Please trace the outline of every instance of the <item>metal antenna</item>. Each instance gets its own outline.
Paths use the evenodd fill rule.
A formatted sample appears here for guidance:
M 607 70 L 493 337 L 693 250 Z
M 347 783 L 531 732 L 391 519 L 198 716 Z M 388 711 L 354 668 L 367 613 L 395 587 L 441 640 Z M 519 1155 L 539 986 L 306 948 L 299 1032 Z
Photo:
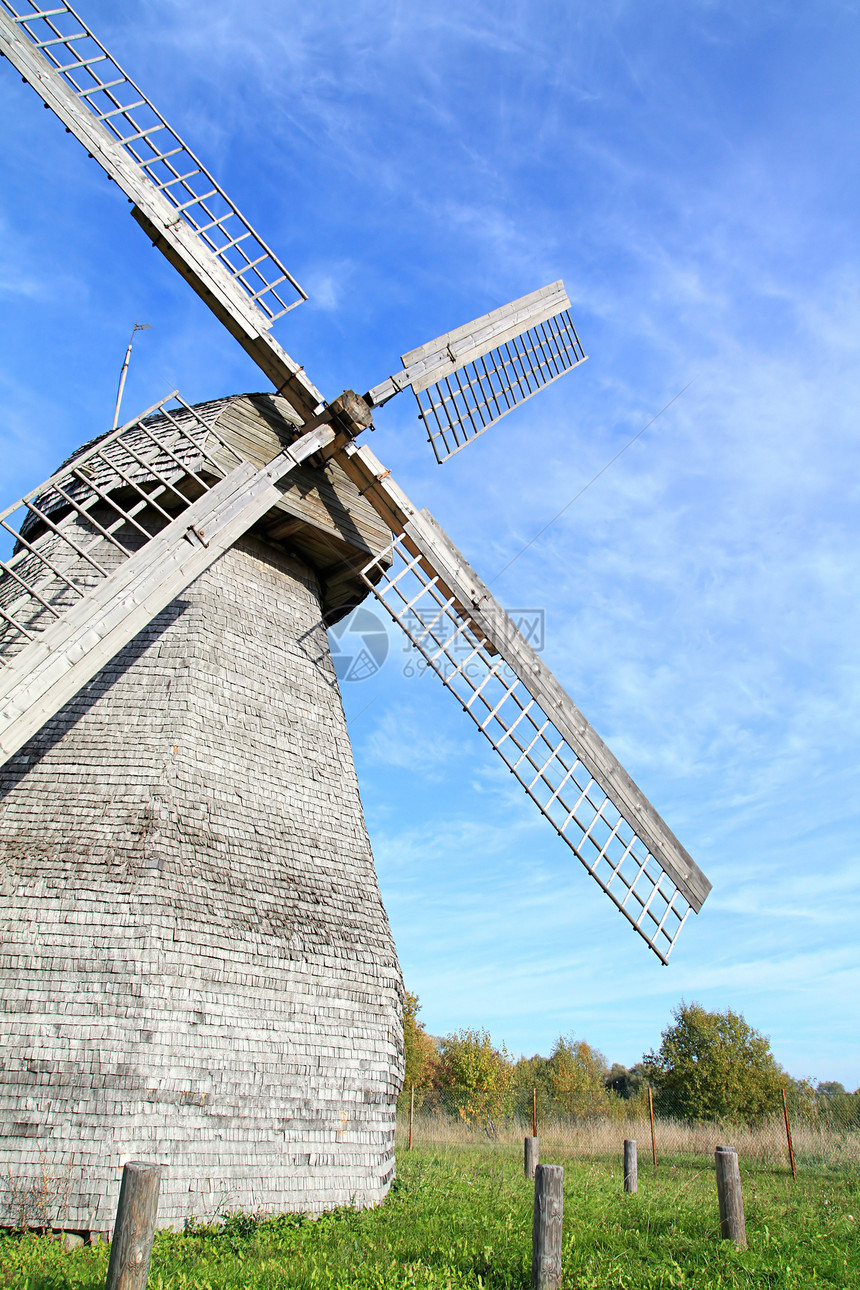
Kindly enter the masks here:
M 150 324 L 141 324 L 136 321 L 134 325 L 126 352 L 120 375 L 114 415 L 111 429 L 114 430 L 118 427 L 121 404 L 127 372 L 129 365 L 134 337 L 137 331 L 152 329 Z

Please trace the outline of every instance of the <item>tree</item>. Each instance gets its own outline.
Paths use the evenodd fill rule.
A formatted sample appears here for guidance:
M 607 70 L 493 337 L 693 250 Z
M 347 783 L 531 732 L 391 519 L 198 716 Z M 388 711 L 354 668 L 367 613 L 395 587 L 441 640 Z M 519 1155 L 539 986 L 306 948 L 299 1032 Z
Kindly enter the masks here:
M 536 1094 L 537 1115 L 539 1125 L 555 1112 L 553 1090 L 548 1059 L 536 1053 L 533 1057 L 520 1057 L 513 1066 L 512 1079 L 513 1105 L 516 1112 L 530 1124 L 533 1107 L 533 1093 Z
M 484 1029 L 465 1029 L 450 1033 L 441 1041 L 437 1083 L 448 1092 L 459 1115 L 470 1123 L 487 1123 L 505 1114 L 510 1106 L 513 1069 L 509 1055 L 503 1043 L 499 1049 L 493 1045 L 489 1033 Z
M 825 1081 L 818 1083 L 815 1090 L 817 1118 L 822 1118 L 836 1129 L 846 1130 L 860 1124 L 860 1090 L 850 1094 L 839 1081 Z
M 401 1101 L 406 1105 L 410 1097 L 410 1091 L 413 1087 L 418 1090 L 428 1089 L 433 1086 L 438 1060 L 438 1051 L 436 1041 L 428 1034 L 417 1015 L 421 1008 L 418 996 L 407 991 L 405 995 L 403 1009 L 403 1026 L 405 1057 L 405 1068 L 403 1089 L 401 1095 Z
M 634 1098 L 647 1083 L 646 1073 L 642 1063 L 636 1063 L 633 1067 L 629 1068 L 614 1062 L 605 1079 L 605 1085 L 608 1090 L 624 1101 L 628 1101 Z
M 703 1121 L 723 1118 L 746 1121 L 752 1121 L 778 1108 L 780 1091 L 787 1078 L 772 1055 L 768 1038 L 748 1025 L 741 1014 L 731 1011 L 709 1012 L 696 1003 L 682 1003 L 674 1011 L 674 1023 L 663 1032 L 660 1050 L 645 1055 L 643 1062 L 649 1077 L 660 1093 L 671 1096 L 671 1107 L 680 1117 Z
M 832 1101 L 839 1098 L 843 1098 L 847 1095 L 847 1091 L 842 1083 L 838 1081 L 824 1081 L 818 1083 L 815 1090 L 818 1095 Z
M 576 1042 L 571 1035 L 569 1038 L 559 1037 L 552 1052 L 548 1063 L 554 1098 L 559 1107 L 571 1116 L 583 1117 L 604 1114 L 608 1107 L 608 1095 L 605 1083 L 608 1072 L 606 1060 L 602 1053 L 582 1041 Z

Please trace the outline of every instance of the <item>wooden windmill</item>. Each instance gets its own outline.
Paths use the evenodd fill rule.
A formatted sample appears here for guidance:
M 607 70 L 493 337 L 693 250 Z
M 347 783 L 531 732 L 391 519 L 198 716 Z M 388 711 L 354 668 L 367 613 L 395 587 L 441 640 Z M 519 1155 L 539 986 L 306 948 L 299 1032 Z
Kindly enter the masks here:
M 379 895 L 324 625 L 372 592 L 483 733 L 559 836 L 664 963 L 691 909 L 698 913 L 711 885 L 431 515 L 416 508 L 361 439 L 376 408 L 409 386 L 440 463 L 530 396 L 584 360 L 562 282 L 551 284 L 402 356 L 402 369 L 361 396 L 347 390 L 328 403 L 270 330 L 306 294 L 185 145 L 66 3 L 0 0 L 0 51 L 128 196 L 135 219 L 263 371 L 274 390 L 190 407 L 174 396 L 82 449 L 53 476 L 0 515 L 15 551 L 0 567 L 0 839 L 6 1020 L 0 1111 L 14 1169 L 67 1168 L 75 1178 L 66 1225 L 106 1230 L 118 1168 L 129 1155 L 158 1155 L 170 1166 L 160 1216 L 171 1223 L 220 1204 L 311 1209 L 382 1197 L 393 1173 L 394 1106 L 402 1075 L 399 966 Z

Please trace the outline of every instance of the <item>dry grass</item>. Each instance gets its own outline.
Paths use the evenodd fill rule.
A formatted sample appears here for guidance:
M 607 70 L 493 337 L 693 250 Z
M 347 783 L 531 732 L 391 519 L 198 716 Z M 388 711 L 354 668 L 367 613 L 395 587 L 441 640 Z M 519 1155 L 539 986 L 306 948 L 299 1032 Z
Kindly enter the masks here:
M 11 1166 L 7 1165 L 6 1174 L 0 1174 L 0 1217 L 19 1231 L 34 1229 L 45 1232 L 53 1227 L 62 1228 L 66 1219 L 72 1176 L 73 1159 L 67 1165 L 56 1168 L 50 1166 L 44 1154 L 40 1152 L 40 1164 L 34 1175 L 18 1175 L 13 1173 Z
M 783 1118 L 776 1116 L 754 1127 L 735 1124 L 693 1124 L 676 1120 L 656 1120 L 655 1131 L 658 1160 L 689 1156 L 711 1156 L 718 1145 L 732 1144 L 744 1160 L 777 1167 L 788 1167 L 788 1155 Z M 641 1160 L 651 1153 L 651 1129 L 647 1117 L 624 1119 L 550 1120 L 539 1128 L 541 1144 L 547 1155 L 555 1153 L 584 1158 L 612 1157 L 620 1153 L 624 1138 L 637 1139 Z M 413 1128 L 415 1146 L 521 1146 L 523 1137 L 531 1131 L 531 1124 L 514 1119 L 486 1128 L 443 1113 L 416 1113 Z M 820 1166 L 860 1170 L 860 1133 L 857 1129 L 841 1131 L 825 1126 L 800 1122 L 791 1126 L 797 1167 Z M 398 1121 L 398 1144 L 401 1148 L 408 1140 L 408 1115 Z

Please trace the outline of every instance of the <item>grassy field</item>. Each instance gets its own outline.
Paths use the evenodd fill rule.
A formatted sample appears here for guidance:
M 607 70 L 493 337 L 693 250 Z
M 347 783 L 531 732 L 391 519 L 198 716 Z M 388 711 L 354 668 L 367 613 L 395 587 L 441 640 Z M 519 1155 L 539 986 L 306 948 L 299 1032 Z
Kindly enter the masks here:
M 398 1155 L 398 1179 L 385 1204 L 372 1211 L 338 1210 L 313 1221 L 295 1215 L 258 1222 L 243 1216 L 228 1218 L 224 1226 L 157 1235 L 149 1283 L 150 1290 L 236 1290 L 279 1286 L 310 1290 L 397 1290 L 401 1287 L 456 1290 L 460 1287 L 523 1290 L 529 1282 L 533 1188 L 522 1176 L 521 1147 L 487 1144 L 483 1146 L 424 1146 Z M 742 1253 L 720 1240 L 713 1164 L 704 1156 L 688 1156 L 654 1172 L 644 1160 L 640 1164 L 640 1190 L 637 1196 L 624 1196 L 619 1161 L 570 1159 L 555 1153 L 551 1162 L 565 1164 L 563 1282 L 567 1290 L 764 1287 L 782 1290 L 860 1287 L 860 1176 L 855 1169 L 818 1167 L 793 1183 L 789 1172 L 741 1162 L 750 1249 Z M 64 1253 L 58 1241 L 29 1235 L 0 1238 L 0 1288 L 102 1290 L 107 1264 L 108 1248 L 102 1245 Z

